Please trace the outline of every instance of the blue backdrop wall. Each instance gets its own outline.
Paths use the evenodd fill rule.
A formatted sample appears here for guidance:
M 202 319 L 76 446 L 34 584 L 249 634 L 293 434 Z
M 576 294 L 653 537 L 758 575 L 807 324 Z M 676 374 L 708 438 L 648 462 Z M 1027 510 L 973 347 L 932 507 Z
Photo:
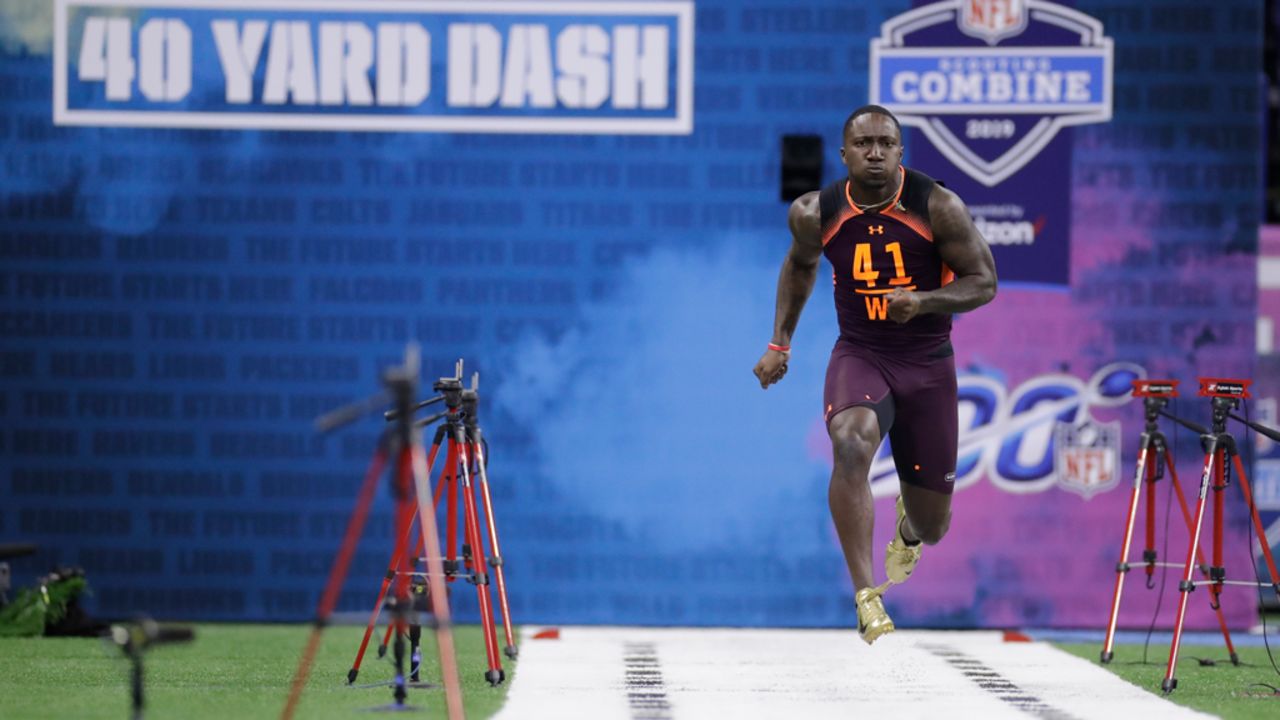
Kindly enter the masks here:
M 607 30 L 660 10 L 668 49 L 661 108 L 611 100 L 596 111 L 527 103 L 472 112 L 436 103 L 454 77 L 436 60 L 427 112 L 449 121 L 439 129 L 382 127 L 395 108 L 229 102 L 205 8 L 122 10 L 63 4 L 64 16 L 33 0 L 4 4 L 0 86 L 0 541 L 38 541 L 43 553 L 18 565 L 20 582 L 57 562 L 86 567 L 100 614 L 222 619 L 301 619 L 311 614 L 380 425 L 375 419 L 323 438 L 310 428 L 316 414 L 374 390 L 378 369 L 398 360 L 407 342 L 421 343 L 427 380 L 451 373 L 456 358 L 481 375 L 482 421 L 492 444 L 491 476 L 516 621 L 825 625 L 853 622 L 851 590 L 825 507 L 829 456 L 821 424 L 820 381 L 836 325 L 825 281 L 806 308 L 787 381 L 763 394 L 750 372 L 770 334 L 777 267 L 789 243 L 778 185 L 781 135 L 814 132 L 826 141 L 826 180 L 837 178 L 840 122 L 869 97 L 870 43 L 910 2 L 760 2 L 634 3 L 624 16 L 579 15 Z M 1053 421 L 1122 420 L 1126 469 L 1138 426 L 1133 406 L 1118 407 L 1130 375 L 1250 374 L 1258 193 L 1260 2 L 1075 2 L 1114 42 L 1112 117 L 1059 133 L 1038 161 L 996 189 L 943 165 L 930 138 L 908 129 L 908 159 L 978 194 L 991 223 L 1015 205 L 1041 239 L 1035 260 L 1001 262 L 1006 283 L 996 306 L 957 321 L 957 347 L 970 395 L 962 410 L 972 471 L 960 485 L 952 545 L 899 608 L 904 621 L 942 625 L 1081 624 L 1101 610 L 1049 594 L 1034 568 L 1043 556 L 1076 561 L 1063 583 L 1092 596 L 1106 584 L 1124 500 L 1114 468 L 1095 493 L 1073 491 L 1054 466 Z M 161 80 L 138 71 L 125 102 L 89 70 L 88 36 L 109 44 L 111 19 L 128 19 L 131 34 L 157 16 L 192 27 L 193 89 L 182 101 L 154 104 L 143 90 L 178 93 L 172 57 Z M 390 498 L 381 492 L 340 608 L 367 611 L 389 556 Z M 414 20 L 443 48 L 444 22 L 429 4 L 387 3 L 354 16 L 319 2 L 306 22 Z M 652 123 L 644 126 L 573 126 L 472 133 L 497 117 Z M 238 21 L 296 19 L 298 14 L 236 8 L 221 13 Z M 894 490 L 882 462 L 876 491 L 886 528 Z M 306 87 L 294 55 L 283 80 L 295 99 Z M 264 94 L 273 59 L 265 47 L 252 87 Z M 507 34 L 521 18 L 472 15 Z M 286 130 L 256 127 L 264 116 L 285 117 Z M 456 592 L 463 616 L 474 618 L 473 598 Z M 55 28 L 65 28 L 66 54 L 55 57 Z M 224 116 L 260 113 L 241 128 Z M 994 158 L 1008 148 L 975 142 Z M 569 20 L 548 20 L 552 38 Z M 692 6 L 693 32 L 678 17 Z

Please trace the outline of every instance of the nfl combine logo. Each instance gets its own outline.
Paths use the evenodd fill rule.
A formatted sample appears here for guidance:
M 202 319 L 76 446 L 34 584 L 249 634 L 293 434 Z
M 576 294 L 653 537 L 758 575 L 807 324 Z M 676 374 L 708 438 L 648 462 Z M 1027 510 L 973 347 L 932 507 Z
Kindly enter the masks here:
M 1119 422 L 1100 423 L 1088 419 L 1078 424 L 1058 422 L 1055 427 L 1054 438 L 1055 471 L 1058 487 L 1083 495 L 1086 500 L 1098 493 L 1114 488 L 1119 482 L 1118 469 L 1120 462 L 1120 438 L 1121 430 Z
M 952 164 L 986 187 L 996 186 L 1028 164 L 1064 127 L 1109 121 L 1112 111 L 1112 44 L 1099 21 L 1076 10 L 1045 0 L 945 0 L 913 9 L 886 21 L 871 44 L 869 100 L 893 110 L 902 124 L 918 128 Z
M 1026 8 L 1024 0 L 966 0 L 963 4 L 963 11 L 960 28 L 963 33 L 983 40 L 993 46 L 1004 38 L 1020 34 L 1026 27 Z

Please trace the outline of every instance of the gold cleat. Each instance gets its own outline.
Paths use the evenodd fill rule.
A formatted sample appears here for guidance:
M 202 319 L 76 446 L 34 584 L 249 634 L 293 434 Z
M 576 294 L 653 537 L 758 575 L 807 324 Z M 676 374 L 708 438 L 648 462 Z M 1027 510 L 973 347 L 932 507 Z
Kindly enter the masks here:
M 890 583 L 886 583 L 877 587 L 860 589 L 855 595 L 856 608 L 859 622 L 859 634 L 866 643 L 870 645 L 881 636 L 894 631 L 895 627 L 883 605 L 881 597 Z
M 894 584 L 901 583 L 908 579 L 912 573 L 921 556 L 923 543 L 908 545 L 902 536 L 901 529 L 906 517 L 902 497 L 899 496 L 896 503 L 897 519 L 895 535 L 891 542 L 887 545 L 884 564 L 887 577 Z

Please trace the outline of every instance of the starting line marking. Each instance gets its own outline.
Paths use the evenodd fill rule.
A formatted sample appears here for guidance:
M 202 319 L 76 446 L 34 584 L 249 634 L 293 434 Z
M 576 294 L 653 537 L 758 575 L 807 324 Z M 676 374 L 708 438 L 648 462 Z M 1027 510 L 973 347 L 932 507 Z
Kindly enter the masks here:
M 560 629 L 559 639 L 533 640 L 536 630 L 525 631 L 520 647 L 520 666 L 498 720 L 745 720 L 787 717 L 808 720 L 862 717 L 927 718 L 951 717 L 1085 719 L 1125 717 L 1209 718 L 1126 682 L 1105 669 L 1040 642 L 1005 643 L 1000 632 L 897 631 L 868 647 L 850 630 L 713 629 L 568 627 Z

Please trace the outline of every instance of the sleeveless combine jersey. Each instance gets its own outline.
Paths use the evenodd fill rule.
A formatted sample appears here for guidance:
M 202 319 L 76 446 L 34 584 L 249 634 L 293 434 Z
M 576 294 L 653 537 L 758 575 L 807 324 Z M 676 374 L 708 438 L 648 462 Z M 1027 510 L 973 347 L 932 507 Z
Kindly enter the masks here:
M 935 248 L 929 220 L 928 202 L 936 181 L 921 173 L 904 168 L 897 196 L 883 211 L 863 212 L 855 206 L 849 193 L 847 177 L 829 185 L 820 192 L 821 233 L 824 254 L 833 266 L 834 297 L 842 339 L 870 349 L 897 355 L 927 355 L 938 351 L 950 339 L 951 314 L 921 314 L 902 325 L 888 318 L 888 294 L 896 288 L 924 291 L 939 289 L 953 277 Z

